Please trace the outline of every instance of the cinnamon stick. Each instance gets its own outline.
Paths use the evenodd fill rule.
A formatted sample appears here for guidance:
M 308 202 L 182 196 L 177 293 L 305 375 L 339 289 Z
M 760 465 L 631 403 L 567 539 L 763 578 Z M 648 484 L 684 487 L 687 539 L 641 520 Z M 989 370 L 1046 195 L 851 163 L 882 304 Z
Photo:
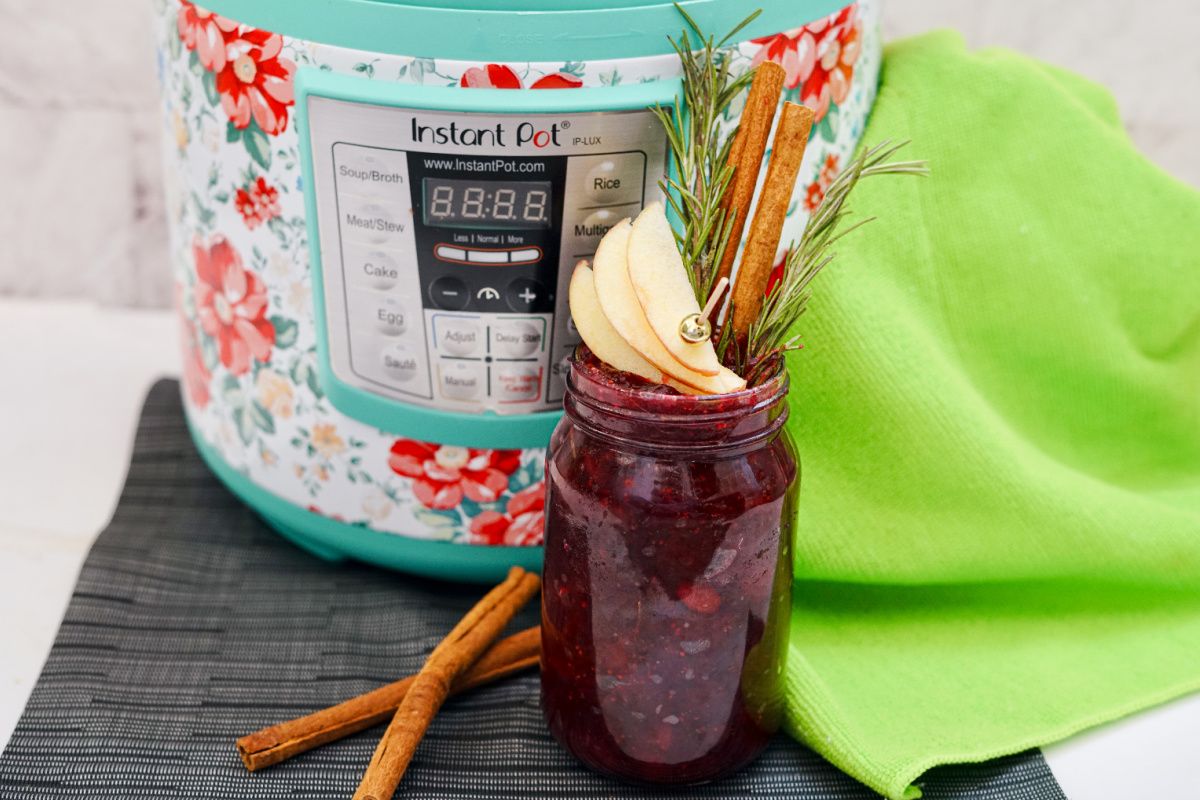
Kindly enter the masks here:
M 390 800 L 428 726 L 450 692 L 452 683 L 472 665 L 491 644 L 520 608 L 540 590 L 539 577 L 513 566 L 506 581 L 486 595 L 433 651 L 409 688 L 378 746 L 354 796 L 354 800 Z
M 774 140 L 767 173 L 741 260 L 731 297 L 733 305 L 733 327 L 735 335 L 746 336 L 761 307 L 782 232 L 782 228 L 807 144 L 814 117 L 813 111 L 802 105 L 785 101 Z
M 715 281 L 730 277 L 759 175 L 762 161 L 786 76 L 786 70 L 778 63 L 765 61 L 756 68 L 738 129 L 731 147 L 728 164 L 736 170 L 720 206 L 727 214 L 732 210 L 734 221 L 729 241 L 715 275 Z
M 414 675 L 309 715 L 278 724 L 240 738 L 237 742 L 237 749 L 247 768 L 252 771 L 276 764 L 318 746 L 347 736 L 392 718 L 415 680 Z M 540 657 L 540 627 L 533 627 L 496 642 L 471 668 L 452 683 L 450 693 L 454 694 L 498 680 L 537 665 Z

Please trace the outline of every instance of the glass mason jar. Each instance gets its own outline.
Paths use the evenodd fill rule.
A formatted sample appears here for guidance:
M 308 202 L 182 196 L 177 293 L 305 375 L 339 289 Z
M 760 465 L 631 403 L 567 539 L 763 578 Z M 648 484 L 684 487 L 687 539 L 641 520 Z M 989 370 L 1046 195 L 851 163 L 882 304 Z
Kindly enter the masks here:
M 792 596 L 792 559 L 799 472 L 794 446 L 786 430 L 788 378 L 784 370 L 761 386 L 732 395 L 695 397 L 636 390 L 576 356 L 569 374 L 564 416 L 552 438 L 548 456 L 542 633 L 542 701 L 549 727 L 560 743 L 589 767 L 615 777 L 639 783 L 688 784 L 721 778 L 755 759 L 783 720 L 785 664 Z

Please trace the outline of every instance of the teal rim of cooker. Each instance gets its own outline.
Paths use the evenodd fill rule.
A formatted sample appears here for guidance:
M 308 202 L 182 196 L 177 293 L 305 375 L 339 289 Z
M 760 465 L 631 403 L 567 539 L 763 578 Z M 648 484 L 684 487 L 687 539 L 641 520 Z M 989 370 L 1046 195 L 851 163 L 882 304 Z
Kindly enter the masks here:
M 307 110 L 309 96 L 326 97 L 353 102 L 418 109 L 525 114 L 641 109 L 657 104 L 666 108 L 676 105 L 684 87 L 680 78 L 625 86 L 543 90 L 532 92 L 465 91 L 455 87 L 434 87 L 366 80 L 305 67 L 298 70 L 295 81 L 296 113 L 304 186 L 315 187 Z M 330 361 L 325 292 L 313 292 L 318 349 L 317 367 L 322 386 L 331 404 L 343 413 L 388 432 L 443 444 L 492 449 L 517 449 L 546 445 L 563 411 L 548 411 L 528 414 L 498 415 L 491 411 L 469 414 L 411 405 L 360 389 L 343 381 L 334 374 Z M 305 191 L 305 197 L 310 266 L 314 286 L 323 286 L 323 268 L 315 191 Z
M 222 482 L 237 496 L 252 507 L 270 527 L 297 546 L 326 561 L 339 561 L 349 558 L 397 570 L 446 580 L 477 583 L 492 583 L 502 580 L 513 564 L 540 574 L 543 550 L 541 546 L 477 546 L 413 538 L 398 534 L 387 533 L 329 518 L 286 501 L 258 485 L 229 465 L 200 435 L 189 417 L 188 430 L 201 457 Z
M 290 0 L 214 0 L 203 5 L 232 20 L 302 40 L 378 53 L 473 61 L 571 61 L 643 57 L 674 52 L 668 38 L 678 39 L 686 23 L 673 4 L 646 0 L 405 0 L 325 0 L 319 3 Z M 763 13 L 733 38 L 740 41 L 766 36 L 827 16 L 846 6 L 850 0 L 681 0 L 680 5 L 709 33 L 720 39 L 759 7 Z

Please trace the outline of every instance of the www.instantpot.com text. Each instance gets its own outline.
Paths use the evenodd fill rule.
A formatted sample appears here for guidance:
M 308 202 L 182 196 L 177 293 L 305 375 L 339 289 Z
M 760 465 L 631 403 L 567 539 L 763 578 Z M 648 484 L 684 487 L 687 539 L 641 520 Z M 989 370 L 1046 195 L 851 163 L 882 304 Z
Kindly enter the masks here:
M 545 164 L 541 162 L 530 162 L 501 158 L 457 158 L 441 159 L 428 158 L 424 160 L 424 167 L 429 170 L 454 170 L 472 172 L 494 172 L 498 173 L 527 172 L 545 172 Z

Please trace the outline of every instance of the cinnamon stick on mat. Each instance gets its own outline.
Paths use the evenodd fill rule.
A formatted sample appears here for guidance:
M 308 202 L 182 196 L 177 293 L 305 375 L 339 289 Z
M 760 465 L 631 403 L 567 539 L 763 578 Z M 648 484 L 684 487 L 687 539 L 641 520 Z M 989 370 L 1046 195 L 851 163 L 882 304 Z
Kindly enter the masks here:
M 811 130 L 814 114 L 808 107 L 785 101 L 777 128 L 767 172 L 732 292 L 734 334 L 745 337 L 761 307 L 782 232 L 782 228 Z
M 471 666 L 490 645 L 522 606 L 538 593 L 541 583 L 537 576 L 514 566 L 505 582 L 488 593 L 432 652 L 419 673 L 415 677 L 378 746 L 354 796 L 354 800 L 390 800 L 428 726 L 450 692 L 452 683 Z
M 392 718 L 417 677 L 411 676 L 320 711 L 269 727 L 237 740 L 237 749 L 247 768 L 252 771 L 276 764 L 318 746 L 347 736 Z M 537 665 L 540 657 L 540 627 L 533 627 L 497 642 L 466 672 L 451 684 L 450 695 L 498 680 Z
M 734 222 L 729 241 L 715 276 L 714 283 L 730 276 L 758 178 L 764 153 L 786 76 L 786 70 L 777 63 L 766 60 L 756 68 L 738 129 L 731 147 L 728 164 L 735 168 L 734 176 L 720 206 L 728 213 L 732 208 L 734 215 Z

